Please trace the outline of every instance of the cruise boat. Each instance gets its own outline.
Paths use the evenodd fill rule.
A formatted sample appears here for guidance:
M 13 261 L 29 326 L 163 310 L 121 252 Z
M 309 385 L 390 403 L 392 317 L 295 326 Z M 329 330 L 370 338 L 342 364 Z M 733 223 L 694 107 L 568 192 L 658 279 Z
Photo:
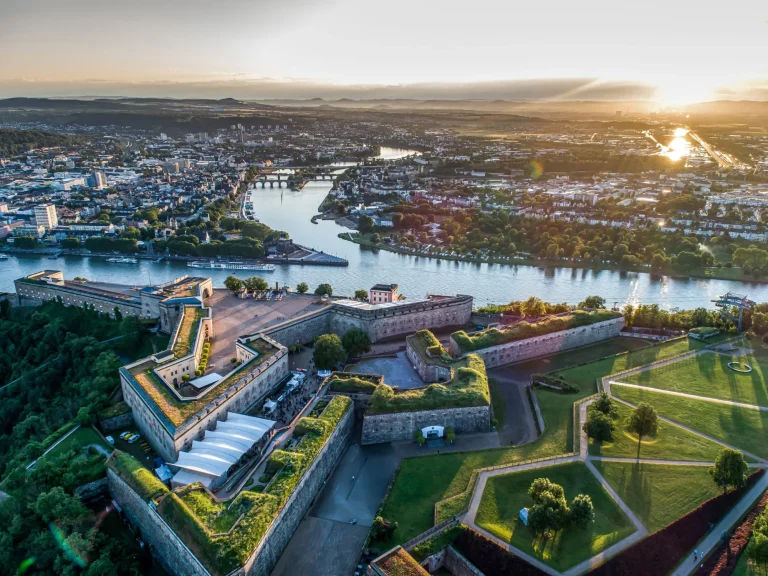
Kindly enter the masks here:
M 188 262 L 187 266 L 195 268 L 217 269 L 238 270 L 271 271 L 270 272 L 275 270 L 275 266 L 271 264 L 264 264 L 240 262 L 223 262 L 211 261 L 207 262 L 201 261 Z
M 131 264 L 135 264 L 139 261 L 135 258 L 125 257 L 112 257 L 114 258 L 109 258 L 108 257 L 107 262 L 114 263 Z
M 5 260 L 9 259 L 8 255 L 2 254 L 0 254 L 0 260 Z

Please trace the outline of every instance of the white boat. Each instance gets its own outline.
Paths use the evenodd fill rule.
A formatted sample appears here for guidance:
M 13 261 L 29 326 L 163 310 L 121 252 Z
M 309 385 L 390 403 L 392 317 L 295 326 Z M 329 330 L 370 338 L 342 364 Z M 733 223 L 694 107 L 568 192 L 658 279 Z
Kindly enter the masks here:
M 194 261 L 187 264 L 188 267 L 214 269 L 241 270 L 268 271 L 275 271 L 275 266 L 271 264 L 264 264 L 240 262 L 222 262 L 212 261 L 208 262 Z
M 106 261 L 112 263 L 135 264 L 139 261 L 135 258 L 125 257 L 115 257 L 111 258 L 108 258 Z
M 9 259 L 8 255 L 2 254 L 0 254 L 0 260 L 5 260 Z

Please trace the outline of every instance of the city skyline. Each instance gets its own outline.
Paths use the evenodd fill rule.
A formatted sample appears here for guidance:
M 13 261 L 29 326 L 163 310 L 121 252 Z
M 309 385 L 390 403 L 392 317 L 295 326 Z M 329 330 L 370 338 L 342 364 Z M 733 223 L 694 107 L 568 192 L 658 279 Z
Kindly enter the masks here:
M 768 100 L 768 8 L 756 1 L 742 0 L 723 12 L 703 11 L 690 2 L 654 2 L 618 10 L 613 3 L 595 2 L 578 6 L 559 1 L 522 5 L 489 1 L 474 2 L 471 13 L 459 2 L 378 3 L 338 0 L 320 5 L 295 1 L 225 2 L 215 4 L 171 0 L 158 5 L 141 0 L 107 7 L 92 0 L 58 3 L 41 0 L 13 4 L 0 24 L 0 46 L 9 57 L 0 76 L 0 96 L 129 96 L 275 98 L 423 98 L 651 100 L 665 106 L 720 99 Z

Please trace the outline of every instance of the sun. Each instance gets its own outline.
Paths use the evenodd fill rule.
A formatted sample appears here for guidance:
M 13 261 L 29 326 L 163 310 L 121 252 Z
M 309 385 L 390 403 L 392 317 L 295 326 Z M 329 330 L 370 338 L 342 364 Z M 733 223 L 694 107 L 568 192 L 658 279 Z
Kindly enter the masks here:
M 658 82 L 655 97 L 656 102 L 662 106 L 668 108 L 679 107 L 710 100 L 713 94 L 713 87 L 709 79 L 701 78 L 679 77 L 666 77 Z

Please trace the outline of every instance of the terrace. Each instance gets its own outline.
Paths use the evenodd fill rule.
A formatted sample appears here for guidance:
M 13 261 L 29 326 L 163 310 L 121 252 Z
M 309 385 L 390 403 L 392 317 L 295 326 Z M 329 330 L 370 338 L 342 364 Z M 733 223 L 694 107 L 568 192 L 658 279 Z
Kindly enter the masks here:
M 193 351 L 195 342 L 198 335 L 200 324 L 203 318 L 209 318 L 209 309 L 204 309 L 199 307 L 189 306 L 185 306 L 183 316 L 173 344 L 173 354 L 176 359 L 185 357 Z
M 421 330 L 406 338 L 406 339 L 413 349 L 425 363 L 437 365 L 448 368 L 452 367 L 453 361 L 449 354 L 433 333 L 428 330 Z
M 227 376 L 194 397 L 184 398 L 155 375 L 154 370 L 158 365 L 150 360 L 133 365 L 129 369 L 121 368 L 122 374 L 130 376 L 129 381 L 135 382 L 135 386 L 150 400 L 149 404 L 160 412 L 162 421 L 167 420 L 172 429 L 178 428 L 194 414 L 201 410 L 219 394 L 227 390 L 247 373 L 277 357 L 283 353 L 285 349 L 264 338 L 258 338 L 251 341 L 249 347 L 259 354 L 238 367 Z
M 462 354 L 494 346 L 525 339 L 549 334 L 619 318 L 622 314 L 608 310 L 598 310 L 589 312 L 578 310 L 567 316 L 554 316 L 542 321 L 532 324 L 522 321 L 505 330 L 499 330 L 495 328 L 468 334 L 464 331 L 455 332 L 450 336 L 459 348 Z

